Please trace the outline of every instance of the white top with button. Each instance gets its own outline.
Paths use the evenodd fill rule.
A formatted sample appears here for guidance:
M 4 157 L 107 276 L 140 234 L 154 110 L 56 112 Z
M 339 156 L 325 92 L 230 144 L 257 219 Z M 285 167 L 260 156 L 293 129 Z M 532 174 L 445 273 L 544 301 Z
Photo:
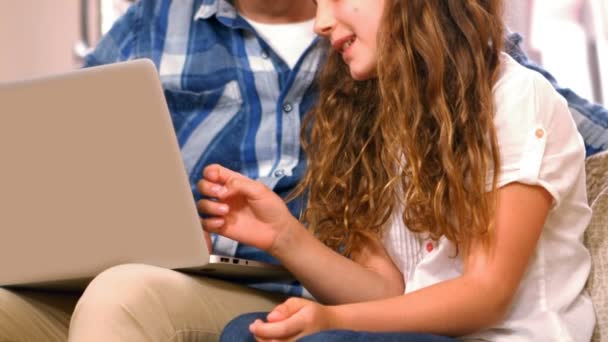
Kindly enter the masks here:
M 505 320 L 490 329 L 465 337 L 464 340 L 495 341 L 589 341 L 594 327 L 595 315 L 590 299 L 582 292 L 590 271 L 590 256 L 581 239 L 591 217 L 586 195 L 584 161 L 585 152 L 583 143 L 565 101 L 540 74 L 522 67 L 507 55 L 502 55 L 502 74 L 494 88 L 496 111 L 494 122 L 497 132 L 501 164 L 498 187 L 515 182 L 542 186 L 552 195 L 554 202 L 548 216 L 535 252 Z M 435 242 L 407 230 L 402 221 L 402 209 L 394 213 L 385 238 L 385 247 L 404 275 L 407 293 L 462 275 L 463 267 L 461 256 L 455 257 L 455 246 L 444 237 Z

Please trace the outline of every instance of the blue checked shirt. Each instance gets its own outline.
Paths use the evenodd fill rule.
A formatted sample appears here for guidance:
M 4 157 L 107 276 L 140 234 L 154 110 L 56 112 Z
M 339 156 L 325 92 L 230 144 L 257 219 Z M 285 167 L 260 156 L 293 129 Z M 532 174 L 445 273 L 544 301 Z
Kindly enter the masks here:
M 285 196 L 301 178 L 305 169 L 305 158 L 299 143 L 301 119 L 314 103 L 317 93 L 313 81 L 320 62 L 325 52 L 316 39 L 299 60 L 293 70 L 260 38 L 246 21 L 238 15 L 232 4 L 225 0 L 140 0 L 129 9 L 85 60 L 85 67 L 139 58 L 149 58 L 157 65 L 195 200 L 201 198 L 196 186 L 206 165 L 218 163 L 262 182 L 281 196 Z M 214 253 L 277 263 L 271 256 L 259 250 L 222 237 L 213 236 Z M 298 283 L 288 284 L 259 284 L 258 287 L 298 296 L 306 294 Z M 297 200 L 288 204 L 292 213 L 299 217 L 303 201 Z
M 195 201 L 201 197 L 195 186 L 206 164 L 219 163 L 264 183 L 280 195 L 285 196 L 297 183 L 304 173 L 305 161 L 299 142 L 300 118 L 312 107 L 317 92 L 312 80 L 325 53 L 319 43 L 313 42 L 292 71 L 237 13 L 228 0 L 139 0 L 115 25 L 86 59 L 85 67 L 137 58 L 150 58 L 159 70 Z M 507 52 L 521 64 L 542 73 L 568 101 L 576 122 L 585 142 L 588 156 L 608 147 L 608 113 L 605 108 L 588 102 L 566 88 L 559 87 L 551 75 L 528 59 L 519 48 L 520 36 L 513 34 L 507 40 Z M 278 262 L 264 252 L 215 235 L 213 239 L 215 253 L 270 262 Z M 257 284 L 261 288 L 297 296 L 308 295 L 298 283 L 288 284 Z M 299 216 L 303 204 L 301 200 L 288 204 L 292 214 Z

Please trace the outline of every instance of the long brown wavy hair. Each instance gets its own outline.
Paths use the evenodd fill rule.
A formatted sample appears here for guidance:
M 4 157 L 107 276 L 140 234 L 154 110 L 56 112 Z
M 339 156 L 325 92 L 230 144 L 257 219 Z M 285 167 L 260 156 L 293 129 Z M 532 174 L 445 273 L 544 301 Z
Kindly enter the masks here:
M 378 54 L 377 77 L 366 81 L 354 81 L 339 53 L 331 51 L 319 79 L 320 95 L 318 105 L 305 117 L 301 140 L 308 157 L 308 170 L 295 193 L 308 192 L 308 205 L 302 217 L 320 240 L 330 247 L 346 255 L 356 252 L 369 239 L 381 239 L 393 211 L 403 208 L 403 220 L 410 231 L 427 234 L 432 240 L 444 236 L 461 248 L 467 249 L 474 239 L 488 237 L 493 225 L 497 176 L 499 157 L 493 118 L 494 109 L 493 86 L 498 76 L 504 34 L 501 0 L 386 0 L 383 19 L 378 37 Z

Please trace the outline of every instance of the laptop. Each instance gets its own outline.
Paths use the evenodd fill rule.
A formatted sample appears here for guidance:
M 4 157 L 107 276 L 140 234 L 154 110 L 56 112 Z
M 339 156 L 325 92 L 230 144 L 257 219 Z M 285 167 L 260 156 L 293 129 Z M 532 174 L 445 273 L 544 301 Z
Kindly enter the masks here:
M 0 286 L 59 288 L 81 288 L 98 273 L 112 266 L 127 263 L 141 263 L 217 277 L 255 282 L 292 279 L 289 273 L 280 266 L 230 257 L 210 255 L 205 242 L 198 215 L 161 85 L 154 63 L 144 59 L 79 70 L 61 75 L 0 85 Z

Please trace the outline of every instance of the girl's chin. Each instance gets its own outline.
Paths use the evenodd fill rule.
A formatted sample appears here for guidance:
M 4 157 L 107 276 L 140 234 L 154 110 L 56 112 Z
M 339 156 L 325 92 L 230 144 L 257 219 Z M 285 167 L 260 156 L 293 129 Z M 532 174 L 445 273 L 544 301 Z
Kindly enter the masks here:
M 368 65 L 368 64 L 362 65 L 361 63 L 357 64 L 356 62 L 351 60 L 349 64 L 349 68 L 351 76 L 354 80 L 358 81 L 362 81 L 370 79 L 377 77 L 377 71 L 375 65 Z M 369 63 L 370 64 L 374 63 Z
M 376 73 L 374 72 L 362 72 L 357 70 L 353 70 L 351 67 L 350 72 L 351 76 L 354 80 L 359 81 L 363 81 L 371 79 L 376 77 Z

